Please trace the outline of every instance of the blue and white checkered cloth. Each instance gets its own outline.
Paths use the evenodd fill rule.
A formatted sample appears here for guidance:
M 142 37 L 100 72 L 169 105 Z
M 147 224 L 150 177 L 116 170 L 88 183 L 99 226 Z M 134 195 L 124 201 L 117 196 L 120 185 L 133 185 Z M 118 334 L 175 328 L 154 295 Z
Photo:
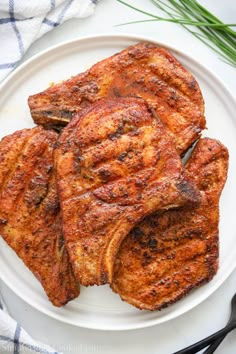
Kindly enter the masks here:
M 71 18 L 79 18 L 88 16 L 92 14 L 95 8 L 96 0 L 0 0 L 0 42 L 1 46 L 0 63 L 0 82 L 18 65 L 27 50 L 33 42 L 47 32 Z M 10 317 L 5 308 L 0 293 L 0 354 L 27 354 L 31 353 L 52 354 L 58 354 L 55 350 L 32 339 L 18 323 L 14 319 Z
M 63 354 L 56 351 L 52 348 L 44 344 L 37 342 L 33 339 L 29 335 L 18 323 L 9 316 L 0 296 L 0 354 L 31 354 L 35 353 L 46 354 Z
M 0 0 L 0 42 L 1 46 L 0 63 L 0 82 L 18 65 L 27 50 L 33 42 L 47 32 L 51 30 L 65 21 L 72 18 L 80 18 L 88 16 L 92 14 L 97 0 L 14 0 Z

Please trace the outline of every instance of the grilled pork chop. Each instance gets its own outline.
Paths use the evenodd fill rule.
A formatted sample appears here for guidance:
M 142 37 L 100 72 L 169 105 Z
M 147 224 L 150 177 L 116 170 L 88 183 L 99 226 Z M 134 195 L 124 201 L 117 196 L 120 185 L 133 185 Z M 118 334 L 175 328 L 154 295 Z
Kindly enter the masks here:
M 117 98 L 101 100 L 74 118 L 64 129 L 58 141 L 58 147 L 55 151 L 55 158 L 59 196 L 63 217 L 63 229 L 68 251 L 77 277 L 82 285 L 104 284 L 111 281 L 115 256 L 121 242 L 139 220 L 151 212 L 185 204 L 187 200 L 196 201 L 199 196 L 197 190 L 184 178 L 181 160 L 170 138 L 166 133 L 161 121 L 150 112 L 146 103 L 140 99 Z
M 67 252 L 65 248 L 61 225 L 61 219 L 55 181 L 55 175 L 53 171 L 53 151 L 58 135 L 52 131 L 46 131 L 41 127 L 18 131 L 2 139 L 0 143 L 0 233 L 3 238 L 22 260 L 38 279 L 41 283 L 50 301 L 56 306 L 62 306 L 79 295 L 79 286 L 74 276 Z
M 114 97 L 125 96 L 140 97 L 146 100 L 158 114 L 174 141 L 179 154 L 183 152 L 199 137 L 201 130 L 205 128 L 204 103 L 200 89 L 194 77 L 179 63 L 175 57 L 166 50 L 153 44 L 144 42 L 130 47 L 92 66 L 89 70 L 74 77 L 62 83 L 53 86 L 42 92 L 29 97 L 28 103 L 35 123 L 48 127 L 58 127 L 66 125 L 75 113 L 104 97 Z
M 199 141 L 186 167 L 188 178 L 196 183 L 201 193 L 201 200 L 199 206 L 184 207 L 167 211 L 160 215 L 156 214 L 148 217 L 132 230 L 128 237 L 122 243 L 115 262 L 112 289 L 120 295 L 122 299 L 141 309 L 152 310 L 160 309 L 175 302 L 195 288 L 211 279 L 216 273 L 218 266 L 218 257 L 219 253 L 218 246 L 219 198 L 227 177 L 228 159 L 227 149 L 218 141 L 205 138 Z

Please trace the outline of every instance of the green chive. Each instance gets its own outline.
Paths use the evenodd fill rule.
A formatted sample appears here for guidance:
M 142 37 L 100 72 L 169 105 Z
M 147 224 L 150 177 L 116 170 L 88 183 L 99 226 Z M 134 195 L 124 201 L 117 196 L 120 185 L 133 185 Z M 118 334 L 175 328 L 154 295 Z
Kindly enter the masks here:
M 236 24 L 226 24 L 201 5 L 195 0 L 150 0 L 156 7 L 164 13 L 166 17 L 162 17 L 152 13 L 147 12 L 132 5 L 123 0 L 116 0 L 119 2 L 132 9 L 150 18 L 148 19 L 130 22 L 121 25 L 124 25 L 142 22 L 161 21 L 165 21 L 179 24 L 186 29 L 193 35 L 200 40 L 219 55 L 222 60 L 232 66 L 236 67 L 236 32 L 231 28 L 236 26 Z M 192 29 L 196 27 L 198 31 Z

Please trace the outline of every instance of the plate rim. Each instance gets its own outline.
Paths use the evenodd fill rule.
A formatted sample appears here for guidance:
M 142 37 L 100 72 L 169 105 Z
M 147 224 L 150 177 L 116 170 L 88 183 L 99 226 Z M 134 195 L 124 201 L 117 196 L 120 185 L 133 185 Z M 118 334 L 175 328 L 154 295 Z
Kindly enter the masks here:
M 68 40 L 63 41 L 59 43 L 53 45 L 33 55 L 17 66 L 0 84 L 0 90 L 16 75 L 17 75 L 19 71 L 23 70 L 25 66 L 29 65 L 32 61 L 36 60 L 40 57 L 50 52 L 58 49 L 67 45 L 71 45 L 77 42 L 104 38 L 104 39 L 108 39 L 113 37 L 117 39 L 118 38 L 134 40 L 141 41 L 145 41 L 156 44 L 163 47 L 180 54 L 188 60 L 192 62 L 202 70 L 205 71 L 213 77 L 224 89 L 234 102 L 236 105 L 236 98 L 231 91 L 219 76 L 215 73 L 209 68 L 200 62 L 199 62 L 193 57 L 189 54 L 184 53 L 181 49 L 162 41 L 156 40 L 150 37 L 136 34 L 124 33 L 120 34 L 114 33 L 100 33 L 102 34 L 87 35 Z
M 121 39 L 125 40 L 125 39 L 133 41 L 147 41 L 158 45 L 178 54 L 179 53 L 185 60 L 189 61 L 197 67 L 201 71 L 210 75 L 212 80 L 217 83 L 234 105 L 236 109 L 236 99 L 229 89 L 219 77 L 210 69 L 195 59 L 190 55 L 185 53 L 176 47 L 164 42 L 146 36 L 124 33 L 120 34 L 108 33 L 103 34 L 82 36 L 71 40 L 66 40 L 45 49 L 34 55 L 18 66 L 0 85 L 0 92 L 7 86 L 12 79 L 24 70 L 28 66 L 48 54 L 66 46 L 70 46 L 76 43 L 89 41 L 115 38 L 117 40 Z M 167 319 L 163 318 L 152 318 L 141 322 L 129 324 L 124 324 L 122 328 L 110 327 L 107 325 L 96 325 L 93 321 L 91 324 L 83 325 L 76 323 L 74 319 L 69 319 L 59 314 L 53 312 L 49 309 L 43 308 L 34 300 L 24 296 L 23 292 L 15 286 L 4 275 L 0 270 L 0 278 L 8 288 L 12 290 L 15 295 L 32 307 L 42 313 L 63 323 L 83 328 L 106 331 L 123 331 L 132 330 L 150 327 L 155 325 L 159 325 L 177 318 L 182 315 L 185 314 L 200 304 L 213 294 L 227 279 L 236 267 L 236 259 L 234 263 L 225 273 L 223 278 L 215 282 L 210 292 L 198 297 L 192 306 L 188 306 L 184 309 L 171 316 Z

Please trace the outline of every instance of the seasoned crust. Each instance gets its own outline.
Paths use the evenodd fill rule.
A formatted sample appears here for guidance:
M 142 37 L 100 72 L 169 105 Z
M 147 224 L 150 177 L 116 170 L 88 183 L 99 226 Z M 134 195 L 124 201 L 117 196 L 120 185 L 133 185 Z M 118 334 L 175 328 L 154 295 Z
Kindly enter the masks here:
M 36 123 L 48 127 L 60 128 L 69 122 L 73 115 L 104 97 L 119 97 L 123 96 L 140 97 L 147 101 L 165 125 L 174 142 L 178 152 L 182 153 L 197 140 L 205 127 L 204 102 L 199 86 L 193 75 L 184 68 L 173 55 L 166 50 L 148 42 L 143 42 L 129 47 L 122 51 L 93 65 L 89 70 L 61 83 L 55 85 L 40 93 L 30 96 L 28 101 L 32 117 Z
M 53 168 L 53 151 L 58 135 L 52 131 L 45 131 L 41 126 L 31 129 L 24 129 L 2 139 L 0 143 L 0 233 L 3 238 L 33 273 L 41 283 L 50 301 L 56 306 L 62 306 L 79 295 L 79 286 L 74 276 L 67 252 L 65 248 L 62 231 L 60 210 L 55 181 L 55 176 Z
M 122 299 L 141 309 L 152 310 L 158 310 L 175 302 L 200 285 L 211 280 L 218 268 L 219 246 L 218 234 L 219 212 L 219 198 L 227 177 L 228 159 L 228 151 L 219 141 L 207 138 L 203 138 L 198 142 L 186 166 L 187 177 L 196 184 L 202 194 L 200 204 L 190 207 L 185 206 L 147 217 L 139 225 L 134 228 L 121 245 L 115 262 L 113 280 L 111 286 L 113 290 L 119 294 Z
M 200 197 L 195 187 L 184 178 L 182 162 L 176 150 L 161 121 L 151 113 L 148 106 L 143 100 L 134 98 L 102 99 L 75 117 L 64 129 L 59 139 L 55 155 L 58 187 L 63 219 L 63 229 L 70 258 L 73 265 L 74 271 L 82 285 L 103 284 L 112 280 L 113 266 L 119 245 L 136 223 L 147 215 L 155 211 L 181 205 L 187 202 L 196 202 Z

